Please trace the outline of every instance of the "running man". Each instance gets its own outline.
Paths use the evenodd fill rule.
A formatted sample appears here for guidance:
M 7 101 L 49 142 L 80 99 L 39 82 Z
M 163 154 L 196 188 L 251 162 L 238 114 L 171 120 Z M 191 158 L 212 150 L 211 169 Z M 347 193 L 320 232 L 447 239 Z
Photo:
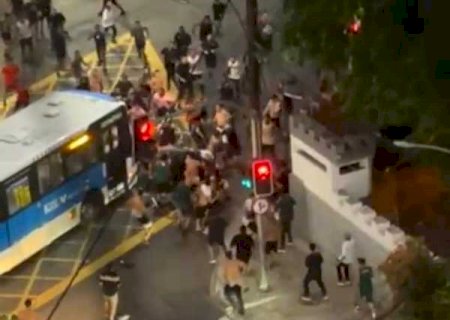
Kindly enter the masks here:
M 131 30 L 131 33 L 134 39 L 135 43 L 135 44 L 139 58 L 143 60 L 144 66 L 147 66 L 147 61 L 145 53 L 145 47 L 147 39 L 149 36 L 149 32 L 148 28 L 142 26 L 140 21 L 137 20 Z

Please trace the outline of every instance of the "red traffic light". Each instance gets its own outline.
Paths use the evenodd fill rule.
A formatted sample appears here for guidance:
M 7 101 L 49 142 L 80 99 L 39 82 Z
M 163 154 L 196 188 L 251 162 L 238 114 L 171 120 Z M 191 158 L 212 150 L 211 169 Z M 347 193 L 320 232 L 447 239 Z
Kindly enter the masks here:
M 362 24 L 361 20 L 357 19 L 356 19 L 349 24 L 347 28 L 347 33 L 355 35 L 356 34 L 360 33 L 362 25 Z
M 255 195 L 260 196 L 267 196 L 272 194 L 274 186 L 273 175 L 273 170 L 271 161 L 266 159 L 256 160 L 252 163 L 252 170 L 253 184 Z
M 138 120 L 136 122 L 136 131 L 138 140 L 142 142 L 146 142 L 154 138 L 155 132 L 155 127 L 154 123 L 146 118 L 142 118 L 144 119 Z
M 256 162 L 255 165 L 255 175 L 256 179 L 260 180 L 264 180 L 269 178 L 271 173 L 270 162 L 268 161 L 262 161 L 260 162 Z

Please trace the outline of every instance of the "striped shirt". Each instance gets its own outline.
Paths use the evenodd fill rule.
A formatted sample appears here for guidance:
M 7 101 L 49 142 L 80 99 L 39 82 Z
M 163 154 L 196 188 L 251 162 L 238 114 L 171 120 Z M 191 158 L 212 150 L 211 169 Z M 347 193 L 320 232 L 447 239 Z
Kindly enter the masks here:
M 101 274 L 99 278 L 101 286 L 102 286 L 103 294 L 106 296 L 113 296 L 117 293 L 120 286 L 121 282 L 119 275 L 114 271 L 106 271 Z

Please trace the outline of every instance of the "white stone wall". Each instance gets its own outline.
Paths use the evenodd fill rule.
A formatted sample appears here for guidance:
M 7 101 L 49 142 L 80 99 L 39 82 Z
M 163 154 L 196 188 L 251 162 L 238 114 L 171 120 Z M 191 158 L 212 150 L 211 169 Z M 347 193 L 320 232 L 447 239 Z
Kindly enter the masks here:
M 297 178 L 307 191 L 313 194 L 327 205 L 334 213 L 339 215 L 339 219 L 344 220 L 347 231 L 353 233 L 357 230 L 367 235 L 367 240 L 372 241 L 385 251 L 386 255 L 391 252 L 399 245 L 404 243 L 406 239 L 404 232 L 389 223 L 389 221 L 382 217 L 377 215 L 375 211 L 358 200 L 353 195 L 352 197 L 346 192 L 336 190 L 338 186 L 334 181 L 337 181 L 335 175 L 338 174 L 332 162 L 322 156 L 311 147 L 291 135 L 291 145 L 292 175 Z M 348 180 L 341 183 L 354 183 L 353 188 L 363 188 L 370 180 L 370 174 L 359 174 Z M 319 228 L 326 228 L 324 219 L 320 219 L 320 223 L 314 223 L 310 225 L 312 233 Z M 312 156 L 320 163 L 320 166 L 299 154 L 302 149 Z M 304 208 L 313 212 L 308 212 L 308 215 L 317 215 L 313 208 Z M 366 166 L 370 165 L 369 159 L 367 158 L 362 160 Z M 358 184 L 356 180 L 366 180 Z M 313 216 L 311 221 L 315 221 Z M 322 242 L 326 242 L 324 237 Z M 307 201 L 306 197 L 303 201 Z M 383 261 L 376 261 L 380 263 Z

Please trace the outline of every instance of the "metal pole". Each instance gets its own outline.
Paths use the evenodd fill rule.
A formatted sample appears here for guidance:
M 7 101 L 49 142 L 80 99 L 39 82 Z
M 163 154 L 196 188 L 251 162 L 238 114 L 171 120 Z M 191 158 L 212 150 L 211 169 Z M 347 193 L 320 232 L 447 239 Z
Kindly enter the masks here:
M 254 159 L 258 158 L 261 154 L 261 123 L 260 88 L 259 63 L 256 54 L 256 38 L 257 32 L 258 4 L 257 0 L 247 0 L 246 3 L 247 30 L 249 74 L 248 77 L 249 99 L 249 103 L 252 110 L 251 126 L 252 144 L 252 155 Z M 261 215 L 257 214 L 256 219 L 258 231 L 258 242 L 260 261 L 260 276 L 259 289 L 266 292 L 269 288 L 265 259 L 264 242 L 263 236 Z

